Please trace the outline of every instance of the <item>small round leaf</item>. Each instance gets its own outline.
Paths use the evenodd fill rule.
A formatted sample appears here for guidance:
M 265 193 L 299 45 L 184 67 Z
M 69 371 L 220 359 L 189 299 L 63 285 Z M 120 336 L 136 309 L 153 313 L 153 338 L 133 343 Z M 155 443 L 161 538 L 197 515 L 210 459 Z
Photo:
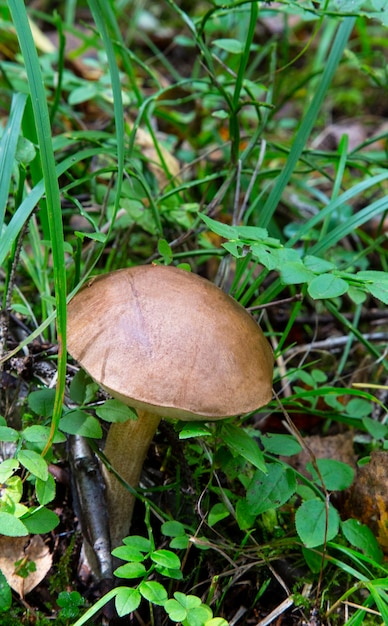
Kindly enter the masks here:
M 297 533 L 306 547 L 311 548 L 323 545 L 327 541 L 332 540 L 338 533 L 340 519 L 337 511 L 330 504 L 327 509 L 325 501 L 315 499 L 303 502 L 296 512 L 295 520 Z

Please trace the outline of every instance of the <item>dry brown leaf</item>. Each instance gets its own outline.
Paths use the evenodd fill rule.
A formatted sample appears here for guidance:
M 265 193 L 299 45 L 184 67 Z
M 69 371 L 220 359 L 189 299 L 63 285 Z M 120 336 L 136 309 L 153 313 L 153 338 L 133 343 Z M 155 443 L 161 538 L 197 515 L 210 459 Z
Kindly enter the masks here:
M 180 171 L 180 166 L 179 162 L 163 145 L 159 144 L 160 156 L 155 147 L 154 142 L 150 134 L 139 126 L 136 131 L 135 143 L 141 150 L 147 161 L 147 165 L 149 169 L 154 175 L 158 182 L 161 189 L 163 189 L 169 184 L 169 178 L 167 177 L 161 162 L 161 158 L 163 159 L 171 176 L 177 179 Z
M 387 490 L 388 472 L 388 451 L 375 450 L 373 451 L 369 462 L 359 468 L 354 482 L 351 488 L 349 497 L 346 503 L 346 511 L 348 516 L 357 519 L 371 528 L 385 554 L 388 554 L 388 494 Z
M 302 450 L 299 454 L 293 456 L 291 459 L 287 457 L 287 462 L 291 464 L 296 470 L 309 478 L 310 474 L 306 469 L 306 464 L 312 461 L 310 454 L 310 450 L 317 459 L 333 459 L 345 463 L 356 469 L 356 459 L 353 444 L 353 435 L 351 431 L 346 432 L 324 437 L 316 435 L 306 436 L 303 439 L 306 444 L 306 449 Z
M 52 563 L 52 555 L 40 535 L 34 535 L 29 538 L 23 537 L 0 537 L 0 568 L 11 588 L 17 592 L 22 598 L 36 587 L 44 578 L 51 567 Z M 17 573 L 18 566 L 14 564 L 20 561 L 26 565 L 33 562 L 35 565 L 35 571 L 30 571 L 25 579 Z

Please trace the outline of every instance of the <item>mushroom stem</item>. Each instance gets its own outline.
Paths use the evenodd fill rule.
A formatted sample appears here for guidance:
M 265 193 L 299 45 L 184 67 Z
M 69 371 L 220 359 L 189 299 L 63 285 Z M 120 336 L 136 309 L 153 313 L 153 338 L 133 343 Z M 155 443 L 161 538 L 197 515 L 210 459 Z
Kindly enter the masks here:
M 129 420 L 124 423 L 115 423 L 111 424 L 104 449 L 104 453 L 114 470 L 129 484 L 134 488 L 138 487 L 144 461 L 151 442 L 159 424 L 161 417 L 145 410 L 137 410 L 138 420 Z M 109 516 L 111 543 L 112 549 L 121 544 L 123 537 L 128 535 L 135 503 L 135 496 L 126 489 L 118 480 L 115 475 L 103 467 Z

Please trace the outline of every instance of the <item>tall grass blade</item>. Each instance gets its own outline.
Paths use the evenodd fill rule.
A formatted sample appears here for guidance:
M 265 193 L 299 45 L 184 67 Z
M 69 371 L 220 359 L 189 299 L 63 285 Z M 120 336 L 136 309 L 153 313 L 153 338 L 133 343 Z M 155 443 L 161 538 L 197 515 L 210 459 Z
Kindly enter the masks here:
M 32 212 L 43 196 L 45 192 L 44 180 L 41 180 L 30 192 L 20 205 L 7 226 L 4 234 L 0 239 L 0 267 L 4 263 L 10 248 L 17 238 L 24 224 L 29 218 Z M 87 149 L 69 157 L 57 165 L 54 171 L 54 175 L 56 180 L 63 174 L 77 163 L 87 159 L 101 155 L 101 148 L 95 148 L 91 149 Z
M 58 182 L 55 170 L 55 162 L 52 144 L 49 113 L 41 70 L 24 3 L 19 0 L 9 0 L 8 3 L 17 34 L 25 65 L 40 152 L 41 162 L 46 198 L 47 213 L 51 239 L 55 297 L 57 317 L 58 349 L 58 375 L 53 415 L 49 440 L 43 454 L 49 449 L 57 429 L 62 410 L 65 385 L 66 367 L 66 278 L 61 205 Z
M 121 192 L 124 169 L 124 138 L 125 134 L 124 121 L 124 114 L 121 90 L 120 76 L 115 56 L 115 50 L 113 42 L 119 36 L 119 31 L 112 8 L 113 4 L 100 0 L 89 0 L 89 5 L 94 19 L 103 41 L 107 56 L 112 87 L 117 147 L 117 180 L 116 193 L 114 205 L 114 214 L 111 224 L 111 229 L 114 224 L 114 218 L 120 205 L 121 197 Z
M 2 231 L 10 186 L 12 173 L 16 151 L 26 100 L 26 95 L 19 93 L 13 96 L 10 115 L 2 136 L 0 143 L 0 235 Z
M 345 47 L 353 29 L 355 21 L 355 17 L 346 17 L 341 24 L 338 29 L 325 66 L 321 79 L 314 96 L 298 130 L 287 160 L 285 166 L 270 193 L 263 207 L 257 223 L 258 226 L 267 227 L 278 205 L 284 190 L 289 181 L 302 154 L 314 125 L 332 79 L 340 61 Z

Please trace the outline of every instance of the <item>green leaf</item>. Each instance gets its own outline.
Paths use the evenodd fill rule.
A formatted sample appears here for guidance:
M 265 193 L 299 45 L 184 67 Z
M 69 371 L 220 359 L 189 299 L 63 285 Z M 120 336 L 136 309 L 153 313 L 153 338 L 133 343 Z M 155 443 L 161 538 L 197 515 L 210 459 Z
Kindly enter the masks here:
M 242 258 L 244 255 L 244 244 L 241 242 L 232 241 L 228 241 L 222 244 L 223 248 L 233 256 L 237 258 Z
M 372 411 L 373 406 L 371 402 L 365 399 L 361 398 L 352 398 L 345 406 L 347 414 L 354 418 L 362 418 L 370 415 Z
M 181 535 L 183 536 L 178 536 L 173 538 L 170 542 L 169 546 L 173 549 L 180 550 L 186 550 L 189 544 L 189 537 L 186 535 Z
M 15 476 L 10 475 L 2 485 L 2 501 L 0 501 L 0 505 L 3 509 L 7 511 L 7 506 L 13 507 L 11 503 L 15 504 L 19 503 L 22 497 L 23 489 L 23 484 L 20 476 L 15 475 Z M 13 509 L 8 511 L 13 513 L 15 511 Z
M 49 438 L 50 434 L 50 428 L 40 425 L 31 425 L 33 426 L 26 427 L 23 431 L 23 436 L 24 440 L 32 443 L 39 444 L 43 447 L 47 442 Z M 61 433 L 56 433 L 52 443 L 62 443 L 66 441 L 66 437 Z
M 143 563 L 130 562 L 118 567 L 114 572 L 115 575 L 122 578 L 129 579 L 137 578 L 142 577 L 146 574 L 146 569 Z
M 207 226 L 211 231 L 228 240 L 234 240 L 238 239 L 238 233 L 236 227 L 225 224 L 211 218 L 204 214 L 200 214 L 199 217 L 204 221 Z
M 238 40 L 230 38 L 224 38 L 222 39 L 217 39 L 212 42 L 212 45 L 232 54 L 240 54 L 244 51 L 244 47 L 243 43 Z
M 184 526 L 181 522 L 173 520 L 169 520 L 171 521 L 164 522 L 161 527 L 161 530 L 164 535 L 169 537 L 173 537 L 186 536 L 186 532 Z
M 52 502 L 55 497 L 56 493 L 56 486 L 55 481 L 52 475 L 48 474 L 47 480 L 43 481 L 38 478 L 35 485 L 36 490 L 36 494 L 39 504 L 44 505 L 49 504 L 47 503 Z
M 46 481 L 48 477 L 48 469 L 47 462 L 37 453 L 31 450 L 20 450 L 17 456 L 18 461 L 32 474 L 37 477 L 44 481 Z
M 69 390 L 70 394 L 70 398 L 76 403 L 81 405 L 86 402 L 87 387 L 92 383 L 92 379 L 90 377 L 83 369 L 79 369 L 71 381 Z
M 235 507 L 236 511 L 236 517 L 238 525 L 241 530 L 246 530 L 253 527 L 256 522 L 256 515 L 251 514 L 249 505 L 246 499 L 239 498 L 237 502 Z
M 123 539 L 123 543 L 127 546 L 134 548 L 142 552 L 147 553 L 151 551 L 152 547 L 151 541 L 147 538 L 140 535 L 132 535 Z
M 218 503 L 213 505 L 209 512 L 208 519 L 208 523 L 210 527 L 214 526 L 218 522 L 224 519 L 230 515 L 230 513 L 227 508 L 223 503 Z
M 327 490 L 332 491 L 340 491 L 348 488 L 352 484 L 354 477 L 354 469 L 344 462 L 332 459 L 317 459 L 316 462 Z M 312 475 L 315 482 L 320 483 L 320 479 L 311 463 L 307 463 L 306 467 Z
M 184 424 L 179 433 L 179 439 L 185 439 L 199 437 L 208 436 L 212 435 L 212 433 L 208 426 L 199 422 L 188 422 Z
M 186 608 L 182 606 L 182 604 L 175 599 L 170 599 L 165 602 L 164 608 L 168 614 L 171 620 L 175 622 L 182 622 L 185 618 L 187 614 Z
M 34 144 L 29 140 L 23 136 L 19 136 L 17 146 L 17 150 L 15 156 L 15 160 L 20 163 L 27 164 L 31 163 L 34 159 L 36 155 L 36 150 Z
M 159 606 L 163 606 L 166 601 L 168 597 L 167 593 L 163 585 L 155 581 L 144 581 L 140 583 L 138 588 L 141 594 L 144 598 L 150 602 Z
M 40 507 L 30 511 L 28 515 L 23 517 L 22 520 L 28 530 L 30 534 L 41 534 L 51 532 L 59 523 L 59 519 L 56 513 L 53 511 L 44 507 Z
M 332 275 L 327 273 L 317 276 L 310 281 L 308 285 L 308 294 L 314 299 L 327 299 L 339 297 L 348 291 L 349 286 L 347 282 L 341 278 Z
M 326 541 L 330 541 L 338 534 L 340 518 L 336 509 L 329 504 L 327 513 L 326 505 L 324 501 L 316 499 L 312 499 L 302 503 L 302 505 L 297 509 L 295 518 L 296 530 L 301 540 L 307 548 L 312 548 L 323 545 Z
M 169 578 L 175 580 L 181 580 L 183 579 L 183 575 L 180 569 L 177 569 L 167 568 L 160 565 L 155 565 L 155 569 L 158 574 L 160 574 L 163 579 L 165 578 Z
M 11 589 L 4 575 L 0 569 L 0 613 L 8 612 L 12 604 L 12 594 Z
M 102 429 L 98 420 L 94 417 L 82 410 L 76 409 L 77 410 L 68 411 L 60 420 L 59 427 L 63 432 L 74 435 L 77 434 L 85 437 L 99 439 L 102 437 Z
M 349 519 L 341 523 L 342 532 L 351 545 L 359 549 L 367 556 L 371 558 L 377 563 L 381 563 L 384 556 L 375 536 L 369 527 L 354 519 Z
M 251 251 L 254 257 L 256 257 L 262 265 L 263 265 L 269 270 L 273 270 L 279 267 L 279 254 L 277 250 L 272 249 L 265 243 L 256 243 L 251 246 Z
M 276 434 L 269 433 L 262 436 L 261 440 L 264 447 L 267 452 L 278 455 L 287 456 L 291 456 L 297 454 L 302 450 L 301 446 L 294 436 L 290 435 Z
M 13 474 L 19 467 L 19 462 L 15 459 L 6 459 L 6 460 L 0 463 L 0 483 L 5 483 Z
M 168 265 L 172 262 L 173 258 L 173 253 L 171 248 L 167 241 L 164 239 L 159 239 L 158 242 L 158 251 L 160 255 L 163 259 L 163 262 Z
M 216 110 L 211 113 L 211 116 L 216 118 L 219 119 L 224 120 L 229 118 L 229 112 L 225 111 L 227 110 L 219 109 L 221 110 Z
M 213 614 L 210 608 L 206 604 L 202 604 L 199 606 L 189 610 L 186 619 L 182 621 L 182 626 L 204 626 L 208 620 L 212 618 Z
M 18 431 L 10 427 L 4 426 L 0 426 L 0 441 L 7 442 L 15 442 L 19 439 L 19 435 Z
M 60 617 L 67 620 L 72 620 L 77 618 L 79 614 L 80 610 L 79 610 L 85 603 L 85 599 L 79 592 L 73 591 L 69 592 L 67 591 L 63 591 L 58 594 L 57 602 L 58 606 L 62 607 L 60 613 Z
M 86 83 L 86 84 L 76 88 L 69 94 L 68 99 L 68 103 L 72 106 L 94 99 L 99 92 L 97 85 L 93 83 Z
M 192 609 L 197 607 L 201 605 L 201 601 L 200 598 L 194 595 L 187 595 L 181 592 L 176 591 L 178 592 L 174 592 L 174 596 L 175 598 L 181 605 L 187 609 Z
M 270 509 L 276 509 L 283 505 L 296 492 L 296 480 L 294 471 L 290 468 L 288 468 L 279 463 L 271 463 L 267 465 L 267 473 L 265 474 L 259 471 L 255 473 L 248 487 L 246 497 L 249 513 L 256 516 Z
M 388 425 L 377 421 L 371 418 L 367 417 L 363 417 L 362 422 L 364 426 L 370 435 L 375 439 L 386 439 L 388 432 Z
M 119 546 L 112 551 L 113 556 L 122 560 L 130 562 L 143 562 L 146 557 L 141 551 L 136 548 L 132 546 Z
M 356 274 L 356 278 L 365 281 L 365 287 L 370 294 L 385 304 L 388 304 L 388 276 L 387 272 L 372 270 L 364 270 L 366 271 L 361 271 Z
M 296 284 L 305 283 L 313 279 L 315 275 L 308 269 L 303 265 L 302 261 L 292 261 L 286 263 L 280 270 L 280 275 L 281 281 L 285 284 Z
M 314 255 L 306 255 L 304 258 L 304 263 L 307 268 L 313 272 L 317 274 L 321 274 L 327 272 L 329 272 L 337 267 L 334 264 L 326 260 Z
M 261 471 L 266 472 L 267 470 L 262 451 L 261 451 L 257 442 L 249 436 L 243 428 L 239 428 L 232 424 L 223 424 L 221 431 L 221 436 L 225 444 L 233 451 L 241 456 Z
M 55 393 L 55 389 L 50 389 L 46 388 L 31 392 L 28 397 L 28 404 L 31 410 L 38 415 L 45 417 L 51 417 L 53 414 Z
M 27 528 L 24 523 L 14 516 L 9 513 L 4 512 L 0 512 L 0 532 L 2 535 L 14 537 L 23 536 L 27 536 L 29 533 Z
M 156 550 L 150 554 L 150 557 L 153 562 L 163 567 L 171 569 L 180 569 L 181 565 L 180 559 L 176 554 L 168 550 L 160 549 L 161 550 Z
M 237 233 L 240 240 L 247 242 L 259 242 L 263 240 L 267 244 L 268 233 L 267 229 L 262 228 L 254 226 L 245 226 L 244 225 L 235 227 Z M 281 245 L 279 241 L 273 238 L 269 238 L 271 243 L 277 245 Z
M 388 284 L 386 283 L 382 283 L 379 285 L 377 284 L 367 285 L 367 289 L 372 296 L 379 300 L 384 304 L 388 305 Z
M 139 607 L 141 600 L 141 595 L 137 588 L 133 588 L 123 587 L 119 587 L 116 594 L 115 601 L 115 607 L 120 618 L 134 611 Z
M 387 272 L 378 270 L 364 270 L 357 272 L 356 277 L 367 282 L 373 283 L 374 282 L 378 284 L 383 283 L 388 283 L 388 276 Z
M 365 292 L 360 289 L 357 288 L 352 285 L 350 285 L 347 293 L 350 299 L 356 304 L 361 304 L 366 301 L 367 296 Z
M 123 423 L 129 420 L 137 420 L 138 418 L 136 411 L 118 400 L 114 399 L 109 399 L 100 406 L 96 408 L 96 414 L 102 419 L 108 422 Z

